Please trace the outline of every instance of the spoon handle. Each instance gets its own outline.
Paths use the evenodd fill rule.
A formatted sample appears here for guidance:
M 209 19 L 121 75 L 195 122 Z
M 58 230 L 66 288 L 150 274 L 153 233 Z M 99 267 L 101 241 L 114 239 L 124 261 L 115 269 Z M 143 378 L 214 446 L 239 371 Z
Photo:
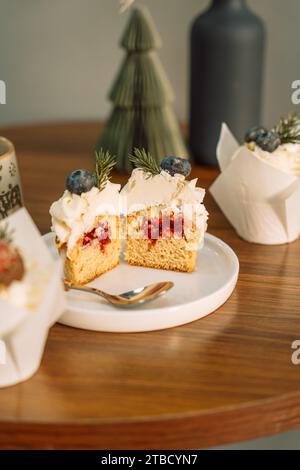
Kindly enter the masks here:
M 110 301 L 110 295 L 98 289 L 89 287 L 83 287 L 70 284 L 66 283 L 64 283 L 66 289 L 69 290 L 73 290 L 87 293 L 97 295 Z

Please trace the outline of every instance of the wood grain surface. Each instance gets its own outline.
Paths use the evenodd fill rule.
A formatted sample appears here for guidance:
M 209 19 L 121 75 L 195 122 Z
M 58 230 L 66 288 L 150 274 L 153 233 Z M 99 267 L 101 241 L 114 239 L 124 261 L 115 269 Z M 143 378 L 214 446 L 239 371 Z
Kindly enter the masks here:
M 264 436 L 300 427 L 300 367 L 292 364 L 292 342 L 300 339 L 300 240 L 290 245 L 268 247 L 250 244 L 238 237 L 208 194 L 206 204 L 210 213 L 209 232 L 221 238 L 233 248 L 240 259 L 241 271 L 237 288 L 229 301 L 215 313 L 202 320 L 182 327 L 160 332 L 140 334 L 106 334 L 83 331 L 57 325 L 51 329 L 40 371 L 30 380 L 12 388 L 0 390 L 0 448 L 152 449 L 181 448 L 200 448 Z M 50 203 L 61 195 L 68 171 L 78 167 L 92 168 L 92 149 L 102 127 L 95 122 L 2 129 L 0 133 L 15 143 L 22 175 L 26 204 L 42 233 L 49 231 L 50 221 L 48 213 Z M 199 177 L 199 184 L 207 189 L 217 175 L 217 170 L 194 167 L 193 176 Z M 126 182 L 126 175 L 115 174 L 114 181 Z

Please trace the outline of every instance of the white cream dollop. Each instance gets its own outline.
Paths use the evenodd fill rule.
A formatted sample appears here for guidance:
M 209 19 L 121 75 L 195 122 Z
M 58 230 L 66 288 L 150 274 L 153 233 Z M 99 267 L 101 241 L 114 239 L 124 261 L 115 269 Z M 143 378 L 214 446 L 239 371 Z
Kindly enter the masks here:
M 128 214 L 150 207 L 162 205 L 172 207 L 186 205 L 202 204 L 205 194 L 205 190 L 196 186 L 197 184 L 197 179 L 190 181 L 186 181 L 184 176 L 179 174 L 172 176 L 168 173 L 164 171 L 157 175 L 151 176 L 140 169 L 134 169 L 128 182 L 121 192 L 121 196 L 123 201 L 124 212 Z
M 265 162 L 278 169 L 282 171 L 296 176 L 300 176 L 300 144 L 292 144 L 288 144 L 280 145 L 275 151 L 271 153 L 263 150 L 257 146 L 254 151 L 254 154 Z
M 119 215 L 120 211 L 120 185 L 108 182 L 102 191 L 95 187 L 88 192 L 80 195 L 71 194 L 67 189 L 59 200 L 53 203 L 50 209 L 50 214 L 52 218 L 52 231 L 54 231 L 60 244 L 67 244 L 67 251 L 71 250 L 75 245 L 80 237 L 85 233 L 89 232 L 93 227 L 97 216 L 108 214 L 109 215 Z
M 28 293 L 31 286 L 26 278 L 21 281 L 15 281 L 8 287 L 0 288 L 0 299 L 13 303 L 15 305 L 22 307 L 26 307 L 28 300 Z

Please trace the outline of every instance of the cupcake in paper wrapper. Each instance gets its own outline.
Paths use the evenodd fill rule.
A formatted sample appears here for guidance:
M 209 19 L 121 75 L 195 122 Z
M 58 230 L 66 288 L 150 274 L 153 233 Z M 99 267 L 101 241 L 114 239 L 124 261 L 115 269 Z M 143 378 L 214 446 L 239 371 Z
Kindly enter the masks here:
M 221 174 L 211 186 L 210 191 L 217 203 L 241 238 L 254 243 L 272 245 L 290 243 L 300 237 L 300 144 L 292 144 L 280 145 L 274 152 L 266 152 L 254 145 L 246 145 L 240 146 L 228 128 L 226 124 L 223 124 L 217 150 L 217 156 L 220 168 Z
M 16 384 L 25 380 L 32 376 L 39 368 L 48 334 L 49 329 L 58 319 L 62 315 L 64 308 L 64 293 L 61 280 L 61 263 L 53 261 L 37 229 L 25 208 L 23 208 L 7 218 L 0 223 L 0 388 Z

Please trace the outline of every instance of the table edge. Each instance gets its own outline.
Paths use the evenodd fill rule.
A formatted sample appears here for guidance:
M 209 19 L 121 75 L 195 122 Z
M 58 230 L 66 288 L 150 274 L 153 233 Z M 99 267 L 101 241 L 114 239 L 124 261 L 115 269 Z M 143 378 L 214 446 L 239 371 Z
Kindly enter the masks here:
M 0 449 L 20 448 L 25 449 L 51 448 L 56 449 L 182 449 L 204 448 L 268 436 L 295 429 L 300 427 L 300 393 L 281 396 L 277 400 L 271 399 L 261 400 L 254 403 L 243 404 L 239 407 L 228 407 L 221 410 L 194 414 L 190 413 L 186 414 L 128 420 L 65 422 L 28 422 L 0 421 Z

